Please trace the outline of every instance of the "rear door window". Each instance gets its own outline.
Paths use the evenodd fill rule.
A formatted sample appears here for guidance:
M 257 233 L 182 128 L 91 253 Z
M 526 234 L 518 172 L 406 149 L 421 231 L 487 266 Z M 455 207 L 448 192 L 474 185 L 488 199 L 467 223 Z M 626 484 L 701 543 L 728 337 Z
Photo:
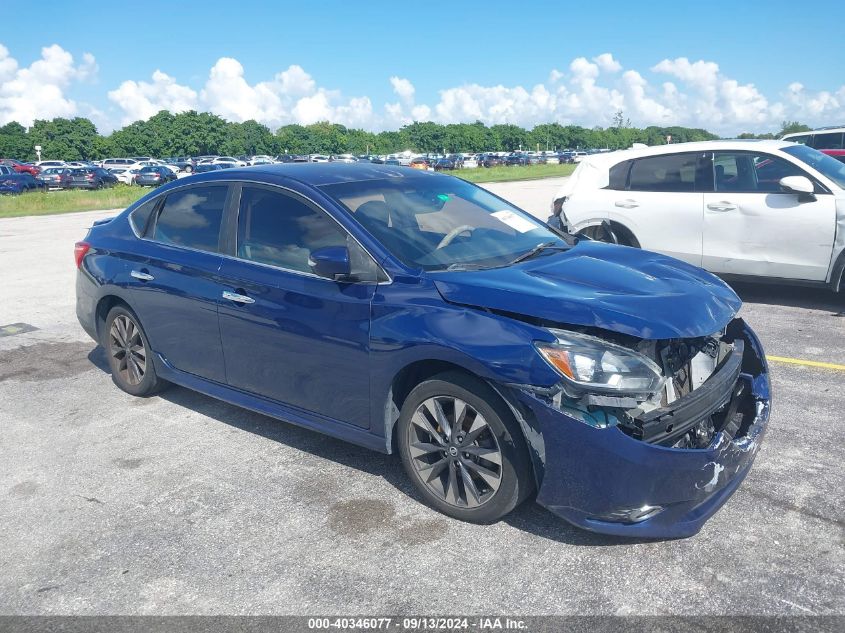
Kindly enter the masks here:
M 628 160 L 613 166 L 609 172 L 609 183 L 608 188 L 615 190 L 625 190 L 627 186 L 627 180 L 631 165 L 633 161 Z
M 177 191 L 167 196 L 155 224 L 153 239 L 178 246 L 211 252 L 220 252 L 220 231 L 228 190 L 227 185 L 205 185 Z
M 695 192 L 697 174 L 699 167 L 699 156 L 696 152 L 648 157 L 635 160 L 631 168 L 629 183 L 629 189 L 633 191 L 674 192 Z

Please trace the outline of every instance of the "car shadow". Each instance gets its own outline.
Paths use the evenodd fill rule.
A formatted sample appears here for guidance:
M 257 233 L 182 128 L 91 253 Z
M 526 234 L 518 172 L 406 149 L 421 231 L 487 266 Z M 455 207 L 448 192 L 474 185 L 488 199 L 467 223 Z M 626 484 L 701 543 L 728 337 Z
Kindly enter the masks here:
M 424 503 L 408 479 L 398 456 L 380 453 L 246 409 L 177 385 L 171 385 L 156 396 L 176 405 L 189 409 L 227 425 L 362 472 L 381 477 L 396 489 L 419 503 Z M 573 546 L 613 546 L 655 541 L 651 539 L 637 539 L 596 534 L 574 527 L 536 503 L 533 496 L 504 518 L 503 522 L 516 529 L 540 537 Z M 101 346 L 97 346 L 88 353 L 89 362 L 104 373 L 111 374 L 105 351 Z
M 806 308 L 831 312 L 831 316 L 845 317 L 845 296 L 823 288 L 767 284 L 761 284 L 750 282 L 731 281 L 730 285 L 745 303 Z

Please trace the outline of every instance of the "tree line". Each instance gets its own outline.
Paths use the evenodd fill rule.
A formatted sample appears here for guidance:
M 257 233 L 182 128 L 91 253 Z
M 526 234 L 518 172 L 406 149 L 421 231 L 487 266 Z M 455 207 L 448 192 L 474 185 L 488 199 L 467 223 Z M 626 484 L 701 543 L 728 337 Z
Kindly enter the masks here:
M 675 142 L 710 140 L 719 137 L 703 129 L 680 127 L 631 127 L 620 111 L 614 118 L 614 126 L 592 128 L 554 123 L 538 125 L 529 130 L 509 124 L 487 126 L 482 123 L 439 124 L 432 122 L 415 122 L 393 131 L 372 132 L 323 121 L 310 125 L 285 125 L 274 132 L 264 125 L 252 120 L 240 123 L 229 122 L 212 113 L 191 111 L 177 114 L 162 111 L 145 121 L 137 121 L 105 136 L 98 133 L 94 124 L 86 118 L 36 120 L 28 130 L 15 121 L 0 127 L 0 157 L 33 160 L 37 157 L 33 147 L 40 144 L 42 159 L 93 160 L 111 157 L 147 155 L 157 157 L 213 155 L 300 154 L 388 154 L 408 150 L 433 153 L 532 150 L 554 150 L 586 148 L 626 148 L 637 142 L 652 145 L 665 143 L 668 135 Z

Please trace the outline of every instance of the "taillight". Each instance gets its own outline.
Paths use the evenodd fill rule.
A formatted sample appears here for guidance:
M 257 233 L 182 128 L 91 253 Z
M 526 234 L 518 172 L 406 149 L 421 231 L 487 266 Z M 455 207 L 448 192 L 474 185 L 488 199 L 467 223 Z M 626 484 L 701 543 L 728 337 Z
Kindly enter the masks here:
M 83 242 L 77 242 L 74 247 L 74 255 L 76 263 L 77 269 L 81 268 L 81 265 L 84 257 L 88 252 L 90 248 L 90 244 Z

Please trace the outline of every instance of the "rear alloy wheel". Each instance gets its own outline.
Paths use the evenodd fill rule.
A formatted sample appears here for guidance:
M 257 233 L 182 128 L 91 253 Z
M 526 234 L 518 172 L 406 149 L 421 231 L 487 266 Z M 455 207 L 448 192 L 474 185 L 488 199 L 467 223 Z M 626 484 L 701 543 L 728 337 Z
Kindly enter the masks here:
M 113 381 L 121 390 L 136 396 L 150 396 L 161 388 L 163 382 L 157 377 L 151 356 L 147 339 L 134 313 L 122 306 L 116 306 L 107 314 L 104 346 L 107 353 Z
M 451 371 L 422 383 L 411 392 L 405 402 L 398 423 L 399 450 L 406 470 L 413 483 L 428 504 L 443 513 L 465 521 L 485 523 L 497 520 L 509 512 L 527 496 L 533 486 L 527 452 L 521 432 L 511 413 L 493 390 L 479 379 Z

